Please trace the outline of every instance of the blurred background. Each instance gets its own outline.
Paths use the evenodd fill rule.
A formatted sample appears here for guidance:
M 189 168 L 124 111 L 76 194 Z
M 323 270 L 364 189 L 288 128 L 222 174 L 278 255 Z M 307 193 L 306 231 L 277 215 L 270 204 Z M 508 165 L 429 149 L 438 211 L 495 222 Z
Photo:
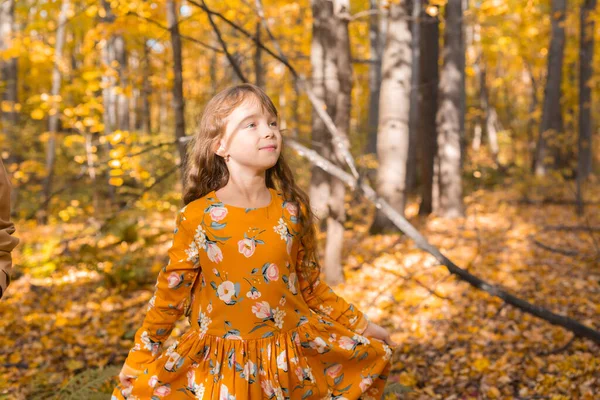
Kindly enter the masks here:
M 600 187 L 598 183 L 600 94 L 599 9 L 596 0 L 314 0 L 310 1 L 182 0 L 1 0 L 0 13 L 0 154 L 12 184 L 11 215 L 20 242 L 13 252 L 12 280 L 0 303 L 0 399 L 107 398 L 143 318 L 159 270 L 166 262 L 177 210 L 182 207 L 181 165 L 204 104 L 219 91 L 235 83 L 250 82 L 262 87 L 278 107 L 286 145 L 285 154 L 317 214 L 324 278 L 335 290 L 393 333 L 392 338 L 401 344 L 394 355 L 388 398 L 461 399 L 504 398 L 593 399 L 600 395 Z M 535 317 L 530 309 L 505 303 L 496 292 L 476 289 L 469 274 L 544 310 Z M 460 267 L 459 272 L 421 245 L 392 216 L 409 221 L 433 246 Z M 383 207 L 350 184 L 358 178 L 386 202 Z M 185 330 L 189 323 L 182 318 L 173 332 L 173 340 Z M 331 175 L 332 168 L 344 170 L 350 178 L 345 182 Z M 324 159 L 334 166 L 325 170 L 316 165 Z M 559 323 L 545 311 L 569 318 Z

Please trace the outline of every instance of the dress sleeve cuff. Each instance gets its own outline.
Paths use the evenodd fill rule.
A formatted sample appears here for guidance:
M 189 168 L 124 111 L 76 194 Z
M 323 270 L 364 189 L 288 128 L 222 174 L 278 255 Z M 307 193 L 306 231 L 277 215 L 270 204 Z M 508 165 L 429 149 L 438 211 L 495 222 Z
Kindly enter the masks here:
M 144 371 L 140 369 L 137 369 L 128 364 L 127 361 L 123 364 L 122 370 L 121 368 L 121 373 L 126 376 L 133 376 L 137 377 L 141 375 Z
M 369 319 L 365 313 L 361 313 L 361 315 L 358 321 L 354 330 L 359 334 L 362 334 L 366 329 L 369 323 Z

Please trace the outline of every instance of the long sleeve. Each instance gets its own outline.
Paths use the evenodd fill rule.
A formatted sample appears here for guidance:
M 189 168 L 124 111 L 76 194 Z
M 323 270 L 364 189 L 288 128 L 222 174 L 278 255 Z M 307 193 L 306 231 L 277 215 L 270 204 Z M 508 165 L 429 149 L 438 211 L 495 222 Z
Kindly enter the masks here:
M 310 275 L 308 280 L 304 277 L 304 273 L 298 269 L 297 273 L 300 290 L 305 300 L 311 309 L 337 321 L 349 329 L 357 333 L 362 334 L 367 327 L 368 323 L 368 317 L 351 303 L 349 303 L 343 298 L 335 293 L 331 287 L 319 279 L 320 269 L 315 267 L 314 262 L 310 271 Z M 299 269 L 305 252 L 304 247 L 301 242 L 298 252 L 296 265 Z M 314 281 L 311 292 L 310 282 Z
M 12 236 L 15 231 L 14 223 L 10 221 L 10 213 L 11 207 L 10 198 L 12 187 L 2 160 L 0 158 L 0 297 L 1 299 L 10 283 L 10 279 L 12 266 L 12 259 L 11 252 L 18 244 L 20 240 L 16 237 Z
M 176 322 L 184 312 L 184 306 L 191 293 L 191 288 L 200 270 L 197 242 L 194 239 L 194 231 L 184 213 L 185 207 L 178 213 L 172 246 L 168 251 L 169 260 L 166 266 L 161 269 L 158 275 L 154 295 L 149 301 L 146 315 L 141 327 L 136 331 L 133 348 L 131 349 L 125 362 L 124 369 L 131 374 L 138 375 L 143 368 L 160 354 L 162 343 L 169 337 Z

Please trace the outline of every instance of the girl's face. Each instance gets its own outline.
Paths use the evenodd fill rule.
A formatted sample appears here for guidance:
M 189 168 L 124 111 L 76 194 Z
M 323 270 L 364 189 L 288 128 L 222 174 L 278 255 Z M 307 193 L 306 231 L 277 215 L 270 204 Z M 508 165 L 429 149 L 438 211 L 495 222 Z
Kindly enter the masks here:
M 260 173 L 275 165 L 279 157 L 281 150 L 282 139 L 277 120 L 275 116 L 263 112 L 257 99 L 247 98 L 227 117 L 224 137 L 220 139 L 220 146 L 216 153 L 223 157 L 229 154 L 231 158 L 227 164 L 230 170 L 243 167 Z

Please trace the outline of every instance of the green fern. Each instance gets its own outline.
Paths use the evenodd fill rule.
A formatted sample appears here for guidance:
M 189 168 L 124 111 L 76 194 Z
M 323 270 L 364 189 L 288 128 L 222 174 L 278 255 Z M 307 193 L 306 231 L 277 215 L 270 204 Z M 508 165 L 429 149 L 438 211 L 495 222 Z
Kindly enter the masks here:
M 387 398 L 387 396 L 392 394 L 396 395 L 396 399 L 400 399 L 404 398 L 404 393 L 412 392 L 413 390 L 409 387 L 402 385 L 398 383 L 390 383 L 385 386 L 383 396 L 382 398 Z
M 107 394 L 112 393 L 112 381 L 119 373 L 122 367 L 116 366 L 111 366 L 103 368 L 90 369 L 74 376 L 59 392 L 56 398 L 63 400 L 77 400 L 81 399 L 92 400 L 107 400 Z

